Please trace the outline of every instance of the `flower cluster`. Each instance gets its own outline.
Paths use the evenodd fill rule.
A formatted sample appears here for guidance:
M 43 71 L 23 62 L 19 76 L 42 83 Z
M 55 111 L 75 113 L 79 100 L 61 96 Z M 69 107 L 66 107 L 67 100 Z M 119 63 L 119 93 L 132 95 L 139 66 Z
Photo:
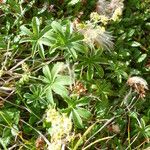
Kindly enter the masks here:
M 51 143 L 48 148 L 50 150 L 60 150 L 62 147 L 64 145 L 71 140 L 73 136 L 71 134 L 72 127 L 72 123 L 71 119 L 68 118 L 65 114 L 61 114 L 57 111 L 55 110 L 57 109 L 50 108 L 47 112 L 46 117 L 46 121 L 51 123 L 51 127 L 49 131 L 49 132 L 51 136 L 51 141 L 50 141 Z
M 85 94 L 87 90 L 81 82 L 77 81 L 73 87 L 72 92 L 79 95 L 84 94 Z
M 98 14 L 99 14 L 101 19 L 100 19 L 103 24 L 107 24 L 108 20 L 112 20 L 115 21 L 119 20 L 119 18 L 122 14 L 123 9 L 124 7 L 123 0 L 112 0 L 109 2 L 105 0 L 99 0 L 97 3 L 96 10 Z M 106 19 L 103 19 L 104 18 Z
M 31 74 L 30 70 L 28 65 L 24 62 L 22 65 L 22 71 L 24 71 L 24 72 L 21 76 L 20 80 L 19 81 L 20 84 L 24 84 L 28 82 L 29 80 L 29 78 Z
M 109 32 L 105 31 L 105 28 L 100 26 L 94 27 L 94 26 L 91 22 L 87 22 L 87 23 L 83 25 L 81 24 L 80 23 L 77 27 L 77 30 L 82 34 L 84 35 L 84 40 L 88 45 L 92 47 L 92 46 L 96 46 L 96 47 L 105 49 L 109 50 L 113 48 L 113 36 L 111 36 L 111 34 Z
M 148 90 L 148 85 L 146 81 L 142 78 L 137 76 L 133 76 L 135 77 L 131 77 L 127 80 L 127 84 L 133 88 L 136 92 L 137 93 L 138 93 L 140 98 L 144 98 L 145 96 L 146 90 Z

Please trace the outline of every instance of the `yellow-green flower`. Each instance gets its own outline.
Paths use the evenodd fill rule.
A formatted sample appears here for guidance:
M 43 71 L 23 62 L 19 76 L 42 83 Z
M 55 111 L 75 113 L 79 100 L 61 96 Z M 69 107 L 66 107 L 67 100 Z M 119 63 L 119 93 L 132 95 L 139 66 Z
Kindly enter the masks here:
M 103 23 L 105 25 L 108 23 L 109 19 L 108 17 L 104 15 L 100 15 L 100 19 L 101 23 Z
M 80 32 L 84 35 L 84 40 L 88 45 L 92 46 L 96 45 L 95 46 L 109 50 L 113 48 L 113 38 L 110 34 L 109 32 L 105 31 L 105 28 L 103 27 L 96 27 L 98 28 L 88 27 L 90 28 L 86 28 Z
M 90 15 L 90 19 L 95 22 L 98 22 L 100 19 L 100 15 L 96 12 L 92 12 Z
M 122 14 L 122 9 L 121 8 L 117 8 L 113 14 L 111 18 L 113 21 L 118 21 L 119 19 Z
M 63 145 L 70 141 L 72 138 L 72 136 L 70 135 L 72 128 L 72 122 L 70 118 L 68 118 L 66 114 L 60 114 L 57 110 L 53 108 L 49 108 L 49 110 L 47 112 L 46 116 L 46 120 L 47 122 L 51 122 L 51 127 L 50 131 L 51 139 L 51 144 L 48 148 L 48 149 L 53 150 L 60 150 L 62 146 Z

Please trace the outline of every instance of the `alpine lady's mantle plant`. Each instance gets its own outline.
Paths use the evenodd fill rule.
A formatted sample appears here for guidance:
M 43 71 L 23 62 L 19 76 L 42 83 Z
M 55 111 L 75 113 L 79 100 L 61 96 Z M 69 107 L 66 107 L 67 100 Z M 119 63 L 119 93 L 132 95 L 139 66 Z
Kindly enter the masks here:
M 149 60 L 150 40 L 149 35 L 150 25 L 149 21 L 150 17 L 150 0 L 128 0 L 123 2 L 123 0 L 37 0 L 0 0 L 0 86 L 0 149 L 5 150 L 20 149 L 31 150 L 35 149 L 40 150 L 95 150 L 99 149 L 134 150 L 139 149 L 143 150 L 149 147 L 150 140 L 150 114 L 149 105 L 150 105 L 148 89 L 150 65 Z M 129 77 L 129 74 L 136 74 L 136 76 Z

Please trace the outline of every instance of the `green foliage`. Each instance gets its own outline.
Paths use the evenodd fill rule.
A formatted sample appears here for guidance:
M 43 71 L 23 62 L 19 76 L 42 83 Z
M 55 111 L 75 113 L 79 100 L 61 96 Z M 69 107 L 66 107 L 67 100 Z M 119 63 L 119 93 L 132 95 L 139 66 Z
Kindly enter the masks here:
M 64 99 L 67 103 L 68 104 L 68 108 L 62 110 L 63 112 L 68 114 L 73 120 L 75 125 L 80 128 L 83 128 L 83 123 L 82 119 L 87 119 L 85 120 L 90 119 L 88 118 L 92 115 L 91 114 L 87 109 L 81 107 L 88 105 L 89 101 L 89 98 L 85 97 L 79 99 L 76 97 L 71 97 L 73 98 L 67 97 L 64 98 Z
M 53 30 L 53 34 L 51 36 L 54 40 L 55 41 L 52 46 L 51 50 L 52 50 L 53 53 L 53 51 L 58 49 L 66 51 L 65 55 L 67 58 L 71 56 L 72 57 L 74 58 L 72 59 L 76 59 L 78 55 L 79 52 L 83 53 L 85 52 L 85 48 L 83 44 L 82 45 L 82 41 L 83 37 L 80 34 L 76 33 L 74 33 L 72 28 L 69 22 L 64 26 L 63 26 L 57 22 L 55 21 L 53 21 L 51 25 Z M 51 53 L 51 51 L 49 52 Z M 69 38 L 66 38 L 67 37 Z
M 101 77 L 105 76 L 104 75 L 104 71 L 101 65 L 99 64 L 103 64 L 107 63 L 107 60 L 106 59 L 102 57 L 102 50 L 94 50 L 92 51 L 89 53 L 88 52 L 86 56 L 86 53 L 85 56 L 80 56 L 79 58 L 79 62 L 80 62 L 78 66 L 80 70 L 81 69 L 85 69 L 87 70 L 86 75 L 88 80 L 89 80 L 93 79 L 94 75 L 94 73 L 98 72 L 96 73 Z
M 41 58 L 45 58 L 44 45 L 49 46 L 50 46 L 50 40 L 47 35 L 50 31 L 49 32 L 50 28 L 51 27 L 46 27 L 42 30 L 40 32 L 40 20 L 36 17 L 35 16 L 32 20 L 32 28 L 33 32 L 32 32 L 26 27 L 24 25 L 20 27 L 21 31 L 23 35 L 27 35 L 28 37 L 23 38 L 20 42 L 21 43 L 27 42 L 31 42 L 32 46 L 32 51 L 31 55 L 34 56 L 37 50 L 39 54 L 40 54 Z
M 53 94 L 54 91 L 57 94 L 62 95 L 60 96 L 64 97 L 68 95 L 68 91 L 65 86 L 67 85 L 71 85 L 72 83 L 71 78 L 69 76 L 65 75 L 61 75 L 60 72 L 63 71 L 64 64 L 62 63 L 56 63 L 51 70 L 50 70 L 48 66 L 44 66 L 43 68 L 43 72 L 44 76 L 41 76 L 41 79 L 42 81 L 45 85 L 46 96 L 48 101 L 53 105 L 54 105 Z
M 150 4 L 149 0 L 142 1 L 136 0 L 130 0 L 126 1 L 120 0 L 99 0 L 98 3 L 94 0 L 62 0 L 58 1 L 54 0 L 33 0 L 29 1 L 23 0 L 8 0 L 0 2 L 0 86 L 0 149 L 51 149 L 57 150 L 64 149 L 78 150 L 113 149 L 119 150 L 124 149 L 144 149 L 149 148 L 150 142 L 150 112 L 149 108 L 150 104 L 149 100 L 150 96 L 148 89 L 150 66 L 150 37 L 149 33 L 150 29 Z
M 41 108 L 47 105 L 48 105 L 46 100 L 44 99 L 46 99 L 45 96 L 44 87 L 43 89 L 42 85 L 31 85 L 30 88 L 30 92 L 31 90 L 32 94 L 28 93 L 25 93 L 24 96 L 27 100 L 26 103 L 32 105 L 32 103 L 35 108 L 41 106 Z

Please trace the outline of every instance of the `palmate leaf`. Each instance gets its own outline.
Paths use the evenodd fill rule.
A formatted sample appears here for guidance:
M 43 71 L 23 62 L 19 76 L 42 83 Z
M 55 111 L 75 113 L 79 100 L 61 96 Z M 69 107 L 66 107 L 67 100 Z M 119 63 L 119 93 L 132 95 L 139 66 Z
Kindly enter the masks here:
M 31 54 L 33 58 L 35 54 L 37 49 L 38 49 L 38 43 L 35 41 L 33 41 L 32 44 L 32 51 Z
M 74 100 L 73 102 L 71 98 L 67 96 L 68 97 L 64 97 L 64 101 L 68 104 L 68 108 L 67 109 L 71 106 L 73 106 L 74 102 Z
M 19 43 L 31 42 L 34 43 L 36 41 L 34 40 L 29 37 L 24 37 L 26 38 L 22 38 Z
M 48 66 L 49 65 L 47 65 L 43 67 L 43 72 L 44 76 L 41 77 L 41 79 L 46 86 L 45 87 L 47 97 L 48 101 L 52 104 L 54 104 L 53 95 L 53 93 L 55 93 L 63 97 L 69 96 L 68 95 L 69 93 L 66 87 L 66 85 L 68 85 L 72 84 L 72 80 L 71 80 L 70 76 L 65 76 L 60 74 L 60 70 L 61 72 L 64 66 L 64 64 L 60 62 L 56 63 L 52 68 L 51 70 Z
M 7 145 L 10 144 L 12 136 L 11 131 L 12 130 L 8 128 L 4 128 L 3 130 L 3 134 L 1 138 L 0 136 L 0 144 L 3 146 L 4 150 L 7 150 Z
M 31 105 L 35 108 L 40 108 L 38 107 L 43 108 L 48 104 L 46 100 L 45 95 L 44 87 L 42 85 L 38 84 L 39 85 L 31 85 L 30 88 L 31 93 L 25 93 L 24 96 L 25 100 L 26 98 L 26 103 Z
M 46 38 L 50 37 L 49 34 L 52 33 L 51 25 L 49 25 L 45 26 L 40 32 L 39 35 L 40 39 L 42 37 L 48 37 Z
M 76 48 L 75 50 L 72 46 L 72 48 L 68 48 L 68 51 L 72 56 L 75 61 L 77 59 L 77 55 Z
M 49 46 L 47 47 L 52 46 L 51 42 L 52 40 L 52 43 L 55 41 L 53 37 L 52 39 L 50 34 L 51 32 L 51 26 L 49 25 L 45 27 L 45 28 L 40 31 L 40 21 L 37 17 L 33 17 L 32 22 L 32 33 L 28 28 L 23 25 L 20 28 L 22 35 L 26 35 L 28 37 L 23 37 L 20 41 L 20 43 L 30 42 L 32 45 L 32 58 L 36 54 L 37 50 L 41 58 L 45 59 L 45 50 L 43 45 L 47 46 Z
M 92 51 L 90 54 L 84 53 L 86 54 L 82 56 L 81 54 L 79 58 L 80 64 L 79 62 L 78 66 L 81 70 L 82 67 L 86 73 L 86 76 L 88 80 L 94 79 L 93 78 L 95 74 L 102 78 L 104 75 L 104 71 L 102 67 L 101 68 L 101 64 L 105 64 L 107 63 L 107 59 L 104 58 L 100 55 L 102 55 L 102 51 L 98 50 L 94 50 L 96 51 Z
M 72 98 L 67 96 L 65 97 L 64 98 L 65 102 L 69 105 L 68 106 L 66 109 L 62 109 L 62 112 L 66 113 L 72 118 L 74 123 L 77 128 L 82 128 L 84 127 L 83 123 L 83 119 L 85 122 L 90 116 L 91 118 L 91 113 L 86 109 L 81 107 L 87 105 L 89 103 L 89 99 L 88 97 L 84 97 L 79 99 L 77 97 L 75 98 L 76 97 Z
M 79 42 L 72 42 L 72 47 L 77 51 L 82 53 L 86 53 L 87 51 L 86 46 Z
M 51 33 L 48 34 L 52 35 L 49 37 L 52 37 L 52 43 L 53 43 L 51 48 L 50 51 L 51 54 L 51 51 L 55 51 L 56 49 L 61 50 L 65 52 L 65 56 L 71 58 L 69 57 L 73 57 L 74 60 L 76 60 L 78 56 L 79 51 L 80 52 L 84 53 L 85 52 L 85 48 L 83 47 L 86 45 L 82 46 L 81 47 L 82 43 L 81 45 L 83 38 L 83 36 L 82 36 L 77 33 L 72 32 L 72 27 L 69 22 L 65 25 L 62 25 L 58 22 L 54 21 L 51 23 L 52 29 L 53 29 Z

